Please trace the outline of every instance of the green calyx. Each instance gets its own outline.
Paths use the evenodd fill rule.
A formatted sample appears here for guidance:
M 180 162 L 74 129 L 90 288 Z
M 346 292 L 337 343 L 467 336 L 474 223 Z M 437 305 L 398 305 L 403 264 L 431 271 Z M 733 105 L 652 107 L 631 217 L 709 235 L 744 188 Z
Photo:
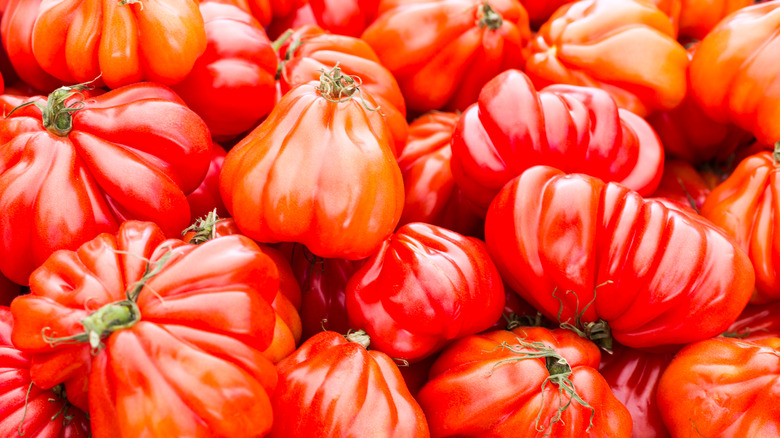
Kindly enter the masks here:
M 36 106 L 41 112 L 43 127 L 53 134 L 61 137 L 65 137 L 70 133 L 73 128 L 73 124 L 72 120 L 73 114 L 85 108 L 84 98 L 82 91 L 90 89 L 89 85 L 92 81 L 86 83 L 69 86 L 65 86 L 57 89 L 50 93 L 45 103 L 37 102 L 27 102 L 13 109 L 6 117 L 10 116 L 14 112 L 22 108 L 32 105 Z M 76 100 L 66 105 L 66 101 L 75 96 L 80 96 L 83 100 Z
M 561 328 L 571 330 L 578 334 L 579 336 L 590 340 L 606 352 L 610 354 L 612 353 L 613 340 L 610 328 L 607 321 L 601 318 L 597 321 L 583 322 L 582 318 L 586 311 L 595 301 L 598 288 L 613 283 L 609 280 L 596 286 L 592 300 L 586 304 L 580 312 L 579 307 L 580 304 L 578 295 L 574 292 L 570 290 L 566 291 L 565 295 L 570 293 L 574 294 L 576 302 L 575 316 L 575 320 L 573 324 L 568 321 L 561 321 L 561 317 L 564 305 L 563 300 L 553 291 L 552 296 L 559 301 L 560 306 L 557 318 Z
M 198 245 L 214 239 L 216 224 L 223 221 L 217 214 L 216 209 L 214 209 L 205 216 L 199 219 L 192 225 L 183 231 L 182 236 L 190 232 L 195 232 L 194 236 L 187 242 L 189 243 Z
M 544 406 L 545 389 L 549 383 L 557 386 L 561 402 L 556 412 L 550 419 L 546 427 L 541 424 L 542 409 L 537 413 L 535 427 L 538 432 L 549 432 L 553 425 L 562 421 L 562 414 L 575 402 L 591 411 L 587 433 L 593 426 L 593 419 L 595 415 L 595 409 L 578 394 L 574 385 L 570 378 L 572 374 L 572 370 L 566 359 L 551 347 L 541 342 L 529 342 L 521 338 L 516 338 L 518 344 L 514 345 L 503 343 L 495 349 L 506 349 L 517 355 L 497 362 L 493 369 L 504 364 L 529 359 L 544 359 L 549 375 L 542 383 L 541 388 L 542 400 L 539 405 Z

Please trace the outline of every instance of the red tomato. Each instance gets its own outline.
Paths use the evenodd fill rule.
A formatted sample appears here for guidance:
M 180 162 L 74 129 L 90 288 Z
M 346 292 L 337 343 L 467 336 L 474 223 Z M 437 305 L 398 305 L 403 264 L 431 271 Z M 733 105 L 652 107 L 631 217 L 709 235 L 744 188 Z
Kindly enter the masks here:
M 727 180 L 712 190 L 701 209 L 701 214 L 735 238 L 737 242 L 749 255 L 756 273 L 756 287 L 751 302 L 762 303 L 780 299 L 780 270 L 776 267 L 780 245 L 774 241 L 775 231 L 780 225 L 780 217 L 777 212 L 777 198 L 780 194 L 780 170 L 771 152 L 764 151 L 744 159 Z
M 500 330 L 467 337 L 457 341 L 443 351 L 430 370 L 430 380 L 421 390 L 417 398 L 427 418 L 432 436 L 551 437 L 559 438 L 580 436 L 627 437 L 631 435 L 632 421 L 629 412 L 615 397 L 604 379 L 596 370 L 599 364 L 600 352 L 596 345 L 568 330 L 530 327 L 518 327 L 512 331 Z
M 301 339 L 302 331 L 302 323 L 298 312 L 301 302 L 301 291 L 287 257 L 278 250 L 266 245 L 260 244 L 261 250 L 272 259 L 279 275 L 279 288 L 271 304 L 275 314 L 274 336 L 270 346 L 262 354 L 274 363 L 278 362 L 294 352 Z M 241 234 L 232 218 L 220 218 L 215 212 L 211 212 L 204 218 L 200 219 L 183 234 L 182 240 L 189 243 L 200 244 L 220 237 Z
M 780 47 L 780 0 L 775 0 L 742 8 L 719 22 L 700 43 L 692 59 L 690 68 L 691 92 L 695 100 L 710 117 L 719 122 L 731 122 L 752 133 L 761 143 L 772 144 L 780 140 L 780 83 L 780 65 L 776 62 Z
M 318 333 L 327 330 L 345 334 L 350 328 L 346 307 L 346 286 L 349 279 L 363 264 L 363 260 L 355 261 L 340 259 L 325 259 L 314 255 L 302 245 L 294 243 L 290 249 L 291 266 L 302 291 L 300 313 L 303 329 L 303 339 L 308 339 Z
M 262 436 L 271 428 L 272 416 L 269 395 L 275 387 L 277 377 L 272 363 L 260 353 L 269 346 L 273 337 L 274 314 L 269 303 L 278 289 L 278 274 L 273 262 L 254 242 L 243 236 L 229 236 L 197 245 L 166 238 L 160 228 L 149 222 L 130 221 L 123 223 L 116 235 L 102 234 L 73 251 L 58 251 L 30 276 L 31 294 L 16 298 L 10 307 L 14 317 L 13 343 L 32 358 L 31 378 L 44 389 L 64 382 L 68 397 L 77 407 L 88 408 L 94 437 Z
M 780 429 L 780 409 L 775 401 L 779 398 L 777 381 L 780 377 L 780 337 L 754 341 L 718 337 L 689 345 L 678 353 L 661 377 L 658 388 L 658 405 L 665 424 L 674 437 L 692 436 L 721 437 L 773 437 Z
M 452 172 L 456 182 L 467 198 L 483 216 L 493 198 L 508 181 L 534 165 L 554 166 L 566 172 L 582 172 L 610 181 L 618 182 L 644 195 L 650 195 L 655 189 L 661 179 L 664 155 L 662 146 L 656 134 L 645 121 L 629 111 L 619 109 L 609 94 L 596 88 L 561 85 L 550 86 L 537 92 L 526 75 L 515 69 L 500 74 L 487 83 L 480 94 L 479 101 L 464 112 L 452 136 Z
M 462 110 L 475 101 L 483 85 L 503 70 L 523 67 L 527 53 L 525 46 L 530 36 L 527 12 L 517 0 L 433 0 L 424 2 L 404 2 L 384 12 L 363 33 L 362 38 L 375 50 L 382 62 L 397 78 L 409 109 L 419 113 L 435 109 Z
M 276 54 L 261 25 L 248 13 L 235 6 L 210 2 L 200 4 L 200 11 L 204 19 L 207 44 L 205 52 L 198 58 L 189 74 L 173 88 L 191 108 L 203 118 L 215 139 L 220 140 L 230 139 L 251 129 L 265 116 L 269 113 L 275 103 L 277 60 Z
M 81 83 L 99 79 L 112 89 L 144 80 L 171 85 L 185 78 L 207 46 L 203 20 L 196 0 L 161 0 L 151 1 L 129 0 L 100 2 L 93 0 L 41 1 L 32 30 L 32 51 L 35 59 L 44 71 L 67 83 Z
M 619 344 L 615 344 L 612 354 L 602 355 L 602 360 L 599 368 L 599 372 L 607 382 L 616 398 L 622 402 L 630 412 L 633 422 L 632 438 L 669 438 L 669 433 L 662 420 L 658 404 L 656 400 L 658 381 L 671 360 L 673 355 L 669 353 L 650 353 L 624 347 Z
M 90 437 L 89 420 L 83 411 L 71 405 L 63 396 L 62 387 L 57 387 L 53 390 L 45 390 L 33 384 L 30 378 L 31 361 L 29 356 L 15 348 L 11 342 L 11 334 L 13 326 L 12 314 L 7 307 L 0 305 L 0 436 L 7 437 L 50 438 L 85 438 Z
M 455 184 L 450 165 L 452 154 L 450 143 L 452 134 L 459 117 L 456 113 L 434 112 L 421 116 L 410 125 L 408 141 L 397 160 L 404 179 L 405 203 L 399 225 L 415 222 L 422 222 L 440 226 L 465 235 L 478 236 L 483 234 L 484 224 L 481 218 L 470 208 L 461 191 Z
M 724 232 L 700 217 L 669 208 L 658 201 L 646 200 L 623 186 L 580 174 L 568 175 L 550 167 L 536 165 L 506 185 L 492 203 L 486 219 L 486 242 L 491 255 L 508 284 L 550 319 L 568 324 L 599 338 L 611 335 L 620 343 L 633 348 L 671 348 L 720 334 L 735 320 L 747 304 L 755 284 L 755 275 L 746 253 Z
M 138 83 L 97 96 L 85 94 L 82 87 L 61 87 L 46 98 L 41 96 L 28 99 L 7 95 L 0 97 L 0 103 L 8 116 L 0 120 L 0 202 L 6 213 L 0 216 L 0 229 L 3 237 L 0 246 L 0 269 L 6 277 L 19 284 L 27 284 L 29 274 L 57 249 L 73 249 L 102 232 L 115 232 L 121 222 L 130 218 L 157 222 L 168 236 L 178 235 L 189 223 L 190 213 L 186 195 L 199 186 L 208 168 L 211 142 L 206 124 L 167 87 L 152 83 Z
M 205 216 L 215 209 L 218 216 L 223 218 L 230 216 L 222 200 L 219 190 L 219 176 L 226 154 L 225 149 L 215 142 L 212 146 L 210 164 L 205 177 L 199 186 L 186 197 L 190 208 L 191 216 L 190 222 L 192 223 Z
M 268 31 L 269 35 L 279 36 L 288 29 L 294 29 L 304 25 L 316 25 L 327 31 L 335 34 L 356 37 L 360 37 L 364 30 L 375 20 L 378 13 L 379 0 L 311 0 L 291 14 L 274 21 Z
M 780 337 L 780 318 L 777 317 L 780 313 L 780 301 L 773 301 L 769 303 L 758 305 L 748 305 L 739 317 L 726 331 L 723 336 L 749 340 L 755 340 L 773 337 Z
M 396 152 L 400 152 L 406 142 L 408 127 L 406 120 L 406 108 L 403 96 L 393 75 L 381 63 L 373 49 L 364 41 L 358 38 L 327 33 L 318 26 L 302 26 L 291 34 L 281 55 L 280 80 L 281 90 L 284 94 L 298 85 L 319 80 L 323 70 L 329 70 L 335 66 L 340 67 L 343 74 L 359 77 L 360 90 L 369 93 L 379 106 L 377 112 L 387 121 L 393 136 Z
M 3 46 L 14 69 L 21 79 L 36 89 L 46 93 L 53 91 L 62 85 L 61 81 L 43 70 L 33 55 L 32 46 L 32 31 L 42 0 L 9 0 L 0 23 L 0 35 Z
M 406 438 L 429 437 L 428 428 L 422 410 L 409 392 L 399 371 L 392 359 L 380 351 L 368 350 L 370 341 L 364 332 L 353 332 L 345 336 L 328 331 L 318 334 L 304 343 L 294 354 L 278 364 L 279 382 L 273 397 L 274 425 L 269 437 L 287 438 L 321 436 L 388 437 Z
M 207 0 L 211 2 L 230 4 L 237 6 L 246 11 L 251 13 L 263 26 L 269 26 L 274 18 L 280 18 L 288 16 L 300 7 L 306 4 L 306 0 Z
M 684 47 L 676 41 L 676 29 L 668 16 L 649 1 L 639 0 L 579 0 L 558 9 L 548 22 L 544 24 L 531 44 L 531 54 L 527 61 L 526 72 L 537 87 L 560 83 L 601 88 L 609 92 L 620 106 L 642 116 L 661 110 L 669 110 L 680 104 L 686 93 L 686 73 L 689 61 Z
M 12 300 L 18 296 L 21 292 L 21 286 L 9 280 L 0 273 L 0 306 L 9 306 Z
M 248 236 L 261 242 L 276 242 L 285 241 L 302 243 L 315 254 L 327 258 L 362 259 L 373 253 L 393 231 L 399 219 L 403 206 L 403 180 L 392 150 L 392 135 L 382 116 L 366 108 L 376 108 L 377 102 L 365 91 L 357 98 L 358 87 L 355 79 L 343 76 L 337 67 L 327 73 L 322 73 L 321 81 L 299 85 L 285 95 L 265 121 L 231 150 L 226 157 L 220 177 L 220 190 L 225 204 L 241 230 Z
M 381 246 L 349 280 L 346 291 L 347 314 L 352 327 L 364 329 L 372 339 L 373 347 L 395 358 L 416 362 L 436 352 L 453 340 L 488 329 L 500 316 L 504 306 L 504 289 L 499 272 L 489 257 L 483 242 L 436 226 L 413 222 L 402 227 Z

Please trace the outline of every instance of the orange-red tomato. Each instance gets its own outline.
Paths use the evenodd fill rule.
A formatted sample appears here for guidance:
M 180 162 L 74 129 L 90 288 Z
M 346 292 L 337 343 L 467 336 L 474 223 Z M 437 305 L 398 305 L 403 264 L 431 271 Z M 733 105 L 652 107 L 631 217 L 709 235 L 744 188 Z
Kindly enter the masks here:
M 703 39 L 721 20 L 730 14 L 742 8 L 752 4 L 755 0 L 682 0 L 682 7 L 680 12 L 679 27 L 679 36 L 682 38 Z
M 674 358 L 661 377 L 658 388 L 658 407 L 665 423 L 673 437 L 775 437 L 780 429 L 780 408 L 776 402 L 780 396 L 778 382 L 780 378 L 780 338 L 770 338 L 752 341 L 730 338 L 718 337 L 692 344 L 681 350 Z
M 14 69 L 21 79 L 41 93 L 48 93 L 63 85 L 61 81 L 43 70 L 34 56 L 32 50 L 32 31 L 42 0 L 9 0 L 0 23 L 0 34 L 3 46 Z
M 32 53 L 43 70 L 66 83 L 82 83 L 99 79 L 112 89 L 144 80 L 171 85 L 183 79 L 191 70 L 196 60 L 206 49 L 206 38 L 203 20 L 196 0 L 144 0 L 116 1 L 76 0 L 70 1 L 46 0 L 41 2 L 32 30 Z
M 762 143 L 773 144 L 780 140 L 780 65 L 777 61 L 780 50 L 780 0 L 776 0 L 741 8 L 723 20 L 701 41 L 692 59 L 690 69 L 692 95 L 706 113 L 715 120 L 722 122 L 731 122 L 750 132 Z
M 382 62 L 395 76 L 399 83 L 409 109 L 419 113 L 437 109 L 462 110 L 475 101 L 483 85 L 503 70 L 523 67 L 527 53 L 525 46 L 530 36 L 528 17 L 524 7 L 516 0 L 432 0 L 423 2 L 401 2 L 383 13 L 363 33 L 362 38 L 375 50 Z
M 311 82 L 297 86 L 285 95 L 265 121 L 231 150 L 226 157 L 220 177 L 220 189 L 224 203 L 244 234 L 261 242 L 300 242 L 320 257 L 362 259 L 373 253 L 394 230 L 403 208 L 403 180 L 394 155 L 390 130 L 383 117 L 368 108 L 376 108 L 377 102 L 366 91 L 358 94 L 355 79 L 344 77 L 336 67 L 331 72 L 322 74 L 320 82 Z
M 642 116 L 661 110 L 668 110 L 677 106 L 686 95 L 686 74 L 689 61 L 684 47 L 676 41 L 676 29 L 667 15 L 650 2 L 643 0 L 580 0 L 560 8 L 541 28 L 531 44 L 531 53 L 526 64 L 526 72 L 538 88 L 556 83 L 561 83 L 601 88 L 609 92 L 620 106 Z

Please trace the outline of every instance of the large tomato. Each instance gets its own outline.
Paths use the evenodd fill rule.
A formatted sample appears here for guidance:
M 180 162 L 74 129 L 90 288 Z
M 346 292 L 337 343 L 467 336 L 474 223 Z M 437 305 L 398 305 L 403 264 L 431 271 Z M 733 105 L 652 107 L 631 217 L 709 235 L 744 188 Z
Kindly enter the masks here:
M 483 221 L 473 210 L 455 183 L 450 166 L 452 152 L 450 144 L 453 131 L 459 118 L 459 114 L 442 112 L 431 112 L 418 118 L 410 125 L 408 141 L 398 158 L 398 163 L 404 179 L 405 203 L 399 225 L 415 222 L 422 222 L 440 226 L 465 235 L 476 236 L 482 235 L 484 228 Z
M 769 338 L 755 341 L 718 337 L 689 345 L 678 353 L 662 375 L 658 388 L 658 406 L 667 427 L 673 437 L 775 437 L 780 429 L 780 410 L 777 401 L 780 396 L 778 382 L 780 378 L 780 338 Z
M 663 148 L 656 134 L 644 120 L 629 111 L 619 109 L 608 93 L 597 88 L 562 85 L 554 85 L 537 92 L 526 75 L 516 70 L 508 70 L 487 83 L 480 94 L 478 103 L 465 111 L 458 123 L 452 137 L 452 172 L 456 182 L 467 198 L 483 216 L 492 199 L 506 183 L 526 169 L 536 165 L 550 165 L 567 172 L 581 172 L 610 181 L 618 182 L 644 195 L 649 195 L 656 189 L 661 177 L 664 157 Z
M 551 330 L 533 327 L 518 327 L 512 331 L 500 330 L 467 337 L 455 342 L 446 349 L 432 365 L 429 375 L 430 379 L 417 396 L 434 437 L 475 436 L 506 437 L 581 437 L 585 436 L 627 438 L 631 437 L 632 419 L 624 405 L 615 398 L 607 383 L 597 370 L 601 356 L 598 346 L 570 331 L 561 329 Z
M 170 85 L 182 80 L 191 70 L 196 60 L 206 49 L 206 39 L 203 20 L 196 0 L 131 0 L 98 2 L 93 0 L 46 0 L 41 2 L 32 30 L 32 51 L 36 60 L 44 71 L 67 83 L 81 83 L 99 79 L 109 87 L 114 88 L 144 80 L 154 81 Z
M 620 185 L 581 174 L 566 174 L 552 167 L 536 166 L 526 171 L 505 186 L 490 206 L 486 221 L 486 242 L 491 255 L 508 284 L 549 318 L 573 326 L 597 339 L 611 335 L 623 345 L 636 348 L 671 348 L 720 334 L 733 322 L 748 303 L 755 284 L 755 276 L 747 254 L 723 231 L 696 215 L 669 208 L 659 201 L 648 200 Z
M 15 71 L 22 80 L 41 92 L 50 92 L 62 85 L 61 81 L 43 70 L 34 56 L 32 50 L 32 31 L 42 0 L 9 0 L 0 23 L 0 39 L 11 63 Z
M 269 28 L 269 35 L 278 36 L 288 29 L 310 24 L 316 25 L 327 31 L 340 35 L 360 37 L 364 30 L 377 18 L 380 0 L 311 0 L 291 14 L 274 21 Z
M 764 151 L 744 159 L 737 167 L 728 179 L 711 191 L 701 209 L 701 214 L 734 237 L 737 242 L 749 255 L 756 273 L 756 288 L 751 302 L 760 303 L 780 299 L 780 242 L 777 243 L 776 230 L 780 230 L 780 218 L 778 210 L 777 200 L 780 195 L 780 170 L 772 152 Z
M 394 155 L 390 129 L 382 116 L 371 109 L 377 107 L 376 101 L 366 92 L 360 92 L 356 79 L 345 75 L 337 67 L 328 72 L 323 72 L 319 82 L 310 82 L 298 86 L 286 94 L 263 123 L 234 147 L 227 155 L 220 178 L 220 190 L 226 206 L 239 227 L 246 235 L 261 242 L 301 242 L 316 255 L 329 258 L 362 259 L 373 253 L 394 230 L 403 208 L 403 180 Z
M 11 95 L 0 96 L 0 103 L 8 116 L 0 120 L 0 203 L 4 212 L 0 217 L 0 271 L 15 283 L 26 284 L 30 273 L 56 249 L 73 249 L 102 232 L 114 232 L 122 221 L 130 218 L 157 222 L 168 236 L 175 236 L 189 224 L 190 214 L 186 196 L 200 184 L 208 168 L 211 142 L 206 124 L 168 87 L 152 83 L 138 83 L 97 96 L 85 95 L 80 87 L 62 87 L 47 97 L 39 96 L 27 100 Z
M 416 362 L 438 351 L 450 341 L 488 329 L 501 316 L 505 301 L 503 284 L 499 273 L 489 256 L 483 242 L 436 226 L 413 222 L 402 227 L 381 246 L 349 280 L 346 291 L 347 312 L 351 326 L 365 330 L 372 339 L 373 347 L 395 358 Z
M 731 122 L 751 132 L 761 143 L 772 144 L 780 140 L 780 65 L 776 62 L 780 47 L 780 0 L 775 0 L 742 8 L 719 22 L 700 43 L 691 61 L 690 72 L 693 97 L 710 117 L 721 122 Z
M 252 128 L 269 113 L 275 103 L 277 60 L 276 54 L 261 25 L 248 13 L 235 6 L 204 1 L 199 7 L 204 19 L 207 41 L 206 50 L 196 61 L 190 73 L 173 88 L 191 108 L 203 118 L 216 140 L 230 139 Z
M 264 26 L 268 26 L 276 18 L 282 18 L 291 14 L 297 9 L 306 4 L 308 0 L 207 0 L 211 2 L 230 4 L 237 6 L 250 13 Z
M 403 96 L 395 79 L 388 69 L 383 66 L 373 49 L 360 38 L 331 34 L 314 25 L 298 27 L 289 37 L 281 54 L 280 77 L 281 92 L 285 93 L 296 86 L 320 79 L 323 70 L 338 66 L 343 74 L 360 77 L 360 90 L 369 93 L 379 106 L 377 111 L 386 120 L 392 132 L 396 151 L 400 152 L 407 139 L 406 107 Z
M 30 357 L 13 346 L 11 339 L 13 320 L 10 310 L 6 307 L 0 306 L 0 436 L 7 437 L 56 438 L 86 438 L 90 436 L 89 420 L 83 411 L 71 405 L 63 396 L 63 390 L 61 386 L 51 390 L 45 390 L 33 384 L 30 375 L 31 362 Z
M 541 28 L 531 44 L 531 54 L 527 60 L 526 71 L 538 88 L 556 83 L 598 87 L 608 91 L 621 107 L 643 116 L 655 111 L 672 109 L 682 101 L 686 93 L 686 73 L 689 61 L 684 47 L 676 41 L 676 29 L 667 15 L 647 0 L 579 0 L 560 8 Z
M 382 62 L 397 78 L 409 109 L 420 113 L 435 109 L 462 110 L 475 101 L 482 86 L 495 75 L 506 69 L 523 67 L 527 51 L 525 46 L 530 36 L 527 12 L 517 0 L 435 0 L 423 2 L 402 2 L 381 14 L 373 24 L 367 28 L 361 37 L 375 50 Z
M 278 273 L 272 261 L 248 237 L 228 236 L 196 246 L 179 240 L 166 240 L 161 228 L 149 222 L 130 221 L 123 223 L 116 235 L 102 234 L 73 251 L 58 251 L 30 276 L 31 294 L 16 298 L 10 307 L 14 316 L 13 343 L 32 358 L 31 376 L 35 383 L 45 389 L 64 382 L 68 397 L 76 406 L 88 408 L 94 437 L 262 436 L 271 428 L 272 416 L 269 395 L 275 387 L 277 375 L 272 363 L 261 355 L 273 338 L 274 314 L 269 303 L 278 289 Z
M 318 334 L 304 343 L 294 354 L 278 364 L 279 382 L 273 397 L 274 425 L 269 436 L 274 438 L 321 437 L 332 436 L 422 438 L 429 436 L 428 429 L 422 410 L 409 392 L 397 367 L 389 356 L 379 351 L 369 350 L 370 340 L 363 332 L 351 332 L 345 336 L 331 331 L 326 331 Z

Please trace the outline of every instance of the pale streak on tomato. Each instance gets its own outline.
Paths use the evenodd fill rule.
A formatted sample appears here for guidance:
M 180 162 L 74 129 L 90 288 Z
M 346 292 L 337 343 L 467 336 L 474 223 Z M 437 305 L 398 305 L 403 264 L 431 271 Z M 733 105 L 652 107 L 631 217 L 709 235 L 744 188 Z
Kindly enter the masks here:
M 104 0 L 105 10 L 105 23 L 98 50 L 98 59 L 100 70 L 90 74 L 93 79 L 100 75 L 103 82 L 110 87 L 115 87 L 141 81 L 143 77 L 139 55 L 139 30 L 133 14 L 127 5 L 118 5 L 118 1 Z M 78 82 L 80 78 L 74 78 Z

